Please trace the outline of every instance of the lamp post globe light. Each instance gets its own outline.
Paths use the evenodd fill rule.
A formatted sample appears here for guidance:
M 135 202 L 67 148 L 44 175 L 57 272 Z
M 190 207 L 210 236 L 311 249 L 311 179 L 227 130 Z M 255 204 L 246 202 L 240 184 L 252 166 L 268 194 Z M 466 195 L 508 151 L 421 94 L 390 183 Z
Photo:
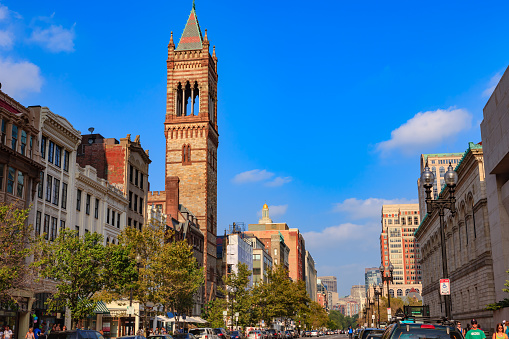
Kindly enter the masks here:
M 444 181 L 447 186 L 449 194 L 447 198 L 439 196 L 432 200 L 431 193 L 431 189 L 435 180 L 433 173 L 430 170 L 426 161 L 425 168 L 421 175 L 421 182 L 426 194 L 426 203 L 427 213 L 431 215 L 436 209 L 439 216 L 441 241 L 443 278 L 448 280 L 447 256 L 444 225 L 444 217 L 446 209 L 450 210 L 453 218 L 456 212 L 456 199 L 454 194 L 458 179 L 458 176 L 450 162 L 447 171 L 444 175 Z M 444 295 L 445 303 L 446 317 L 451 320 L 451 310 L 450 295 Z
M 380 328 L 380 298 L 382 295 L 383 289 L 383 285 L 374 285 L 374 289 L 375 299 L 377 303 L 378 309 L 377 327 Z

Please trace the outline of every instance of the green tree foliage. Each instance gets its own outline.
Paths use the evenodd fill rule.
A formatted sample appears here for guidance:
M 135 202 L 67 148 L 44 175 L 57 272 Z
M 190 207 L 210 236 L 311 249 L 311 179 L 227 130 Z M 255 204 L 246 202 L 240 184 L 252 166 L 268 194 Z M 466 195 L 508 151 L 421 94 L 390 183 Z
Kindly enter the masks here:
M 226 322 L 222 311 L 227 311 L 227 319 L 234 319 L 233 324 L 236 322 L 234 316 L 238 311 L 239 315 L 237 325 L 243 327 L 256 323 L 256 320 L 253 320 L 252 311 L 253 290 L 250 286 L 250 277 L 252 274 L 247 265 L 243 263 L 239 263 L 237 272 L 233 272 L 226 277 L 224 281 L 224 287 L 218 287 L 219 294 L 225 296 L 225 298 L 218 298 L 208 303 L 205 312 L 206 319 L 210 322 L 212 327 L 224 327 Z
M 509 307 L 509 298 L 504 298 L 504 299 L 495 303 L 486 305 L 487 306 L 486 309 L 488 310 L 492 310 L 494 311 L 503 308 Z M 509 279 L 508 281 L 507 279 L 505 284 L 503 284 L 507 287 L 503 289 L 503 292 L 509 293 Z M 509 274 L 509 270 L 505 272 Z
M 32 226 L 27 224 L 26 221 L 29 213 L 29 209 L 18 209 L 14 204 L 10 205 L 4 204 L 0 206 L 0 245 L 2 249 L 0 256 L 0 302 L 14 302 L 17 294 L 14 289 L 27 288 L 31 287 L 32 276 L 24 260 L 30 255 L 30 246 L 33 242 L 32 231 Z
M 331 310 L 329 314 L 329 318 L 335 325 L 337 329 L 341 329 L 345 330 L 349 327 L 356 328 L 357 324 L 358 315 L 354 315 L 353 317 L 344 316 L 340 311 L 335 310 Z
M 204 279 L 203 268 L 199 266 L 193 254 L 192 247 L 185 241 L 177 241 L 163 244 L 161 250 L 155 258 L 154 266 L 156 281 L 158 286 L 156 295 L 156 299 L 168 309 L 175 313 L 181 314 L 186 313 L 191 310 L 195 302 L 194 298 L 199 288 L 203 285 Z
M 324 308 L 318 303 L 312 300 L 309 305 L 309 309 L 305 316 L 305 320 L 306 328 L 311 329 L 318 329 L 326 326 L 329 321 L 328 315 Z
M 97 303 L 94 299 L 94 295 L 102 290 L 109 289 L 122 292 L 126 286 L 121 285 L 126 281 L 131 280 L 135 273 L 132 262 L 128 260 L 127 252 L 120 251 L 113 247 L 104 247 L 102 236 L 96 233 L 86 233 L 80 238 L 75 230 L 63 229 L 54 241 L 46 241 L 42 239 L 34 246 L 34 261 L 32 266 L 42 278 L 48 278 L 56 281 L 56 291 L 48 301 L 48 309 L 55 311 L 68 307 L 71 311 L 72 320 L 79 320 L 93 315 Z

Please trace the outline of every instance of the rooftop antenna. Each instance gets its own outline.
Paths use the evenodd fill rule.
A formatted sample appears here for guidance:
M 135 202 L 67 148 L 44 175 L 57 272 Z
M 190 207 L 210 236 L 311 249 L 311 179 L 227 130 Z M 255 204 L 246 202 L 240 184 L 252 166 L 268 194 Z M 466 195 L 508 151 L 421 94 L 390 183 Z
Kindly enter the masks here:
M 94 130 L 94 129 L 95 128 L 91 127 L 89 129 L 88 127 L 88 131 L 91 133 L 89 134 L 93 134 Z

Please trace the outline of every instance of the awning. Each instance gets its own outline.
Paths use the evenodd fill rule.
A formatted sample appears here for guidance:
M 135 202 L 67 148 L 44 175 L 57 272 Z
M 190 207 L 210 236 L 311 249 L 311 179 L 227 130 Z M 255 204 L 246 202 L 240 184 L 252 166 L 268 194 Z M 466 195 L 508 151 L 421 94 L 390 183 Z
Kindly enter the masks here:
M 94 313 L 99 314 L 110 314 L 110 312 L 105 303 L 101 301 L 99 301 L 96 306 L 94 310 Z

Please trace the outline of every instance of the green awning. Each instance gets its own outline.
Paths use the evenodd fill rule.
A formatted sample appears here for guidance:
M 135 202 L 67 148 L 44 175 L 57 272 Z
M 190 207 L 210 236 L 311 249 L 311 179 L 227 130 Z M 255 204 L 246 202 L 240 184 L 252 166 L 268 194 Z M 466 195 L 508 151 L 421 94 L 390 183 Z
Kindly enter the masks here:
M 110 312 L 105 303 L 101 301 L 100 300 L 97 304 L 95 310 L 94 308 L 94 313 L 99 314 L 110 314 Z

